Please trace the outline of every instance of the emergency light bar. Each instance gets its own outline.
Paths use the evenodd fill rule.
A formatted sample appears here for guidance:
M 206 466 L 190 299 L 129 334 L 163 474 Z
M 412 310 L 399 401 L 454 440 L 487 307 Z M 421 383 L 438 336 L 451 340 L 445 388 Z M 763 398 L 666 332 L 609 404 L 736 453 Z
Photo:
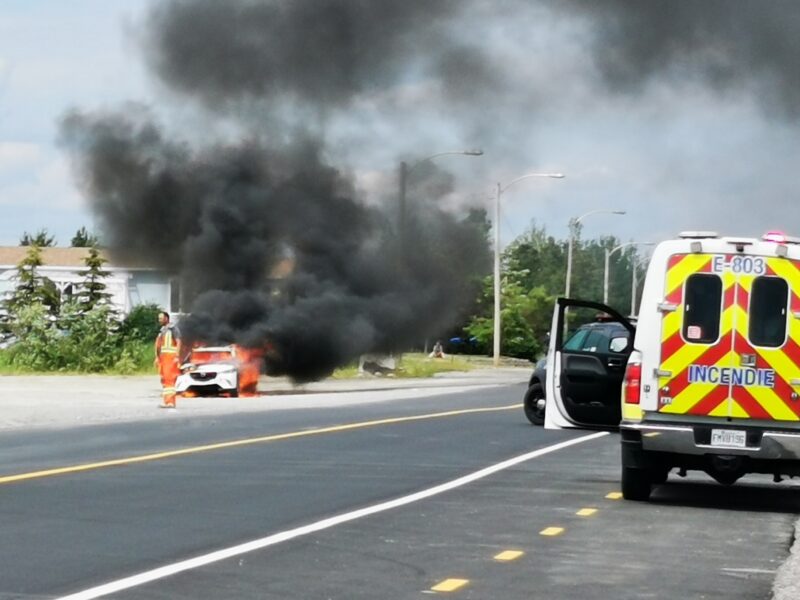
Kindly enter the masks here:
M 719 233 L 712 231 L 684 231 L 679 234 L 680 239 L 694 239 L 715 238 L 719 238 Z
M 762 236 L 763 241 L 779 243 L 785 244 L 789 243 L 796 244 L 800 244 L 800 238 L 788 236 L 782 232 L 778 231 L 769 231 Z

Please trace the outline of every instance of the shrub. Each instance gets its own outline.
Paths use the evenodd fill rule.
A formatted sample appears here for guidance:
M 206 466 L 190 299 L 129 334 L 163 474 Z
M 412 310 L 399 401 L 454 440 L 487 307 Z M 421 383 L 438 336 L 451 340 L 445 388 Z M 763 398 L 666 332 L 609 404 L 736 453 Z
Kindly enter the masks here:
M 145 373 L 152 373 L 154 369 L 153 363 L 155 356 L 153 344 L 149 342 L 126 341 L 124 344 L 119 358 L 112 369 L 112 372 L 123 375 L 129 375 Z
M 123 321 L 120 330 L 120 332 L 126 341 L 133 341 L 153 343 L 158 333 L 160 328 L 157 321 L 157 315 L 162 309 L 155 304 L 137 305 Z
M 54 323 L 54 318 L 50 315 L 48 307 L 40 302 L 34 302 L 26 306 L 19 307 L 15 318 L 9 325 L 11 333 L 18 341 L 11 346 L 6 352 L 8 364 L 24 370 L 40 371 L 57 370 L 64 366 L 59 346 L 61 334 Z

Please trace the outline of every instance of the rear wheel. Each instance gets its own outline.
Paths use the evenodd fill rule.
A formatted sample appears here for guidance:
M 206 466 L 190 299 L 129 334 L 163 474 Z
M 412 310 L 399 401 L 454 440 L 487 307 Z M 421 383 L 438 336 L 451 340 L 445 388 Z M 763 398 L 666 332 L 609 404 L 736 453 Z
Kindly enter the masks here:
M 667 481 L 669 473 L 671 469 L 666 467 L 657 467 L 651 474 L 651 480 L 652 484 L 657 485 L 665 483 Z
M 651 491 L 651 480 L 649 470 L 627 467 L 622 467 L 622 473 L 621 482 L 623 498 L 627 500 L 642 501 L 648 501 Z
M 543 425 L 545 416 L 545 398 L 543 386 L 539 383 L 535 381 L 528 389 L 524 398 L 524 408 L 525 414 L 531 424 L 539 426 Z

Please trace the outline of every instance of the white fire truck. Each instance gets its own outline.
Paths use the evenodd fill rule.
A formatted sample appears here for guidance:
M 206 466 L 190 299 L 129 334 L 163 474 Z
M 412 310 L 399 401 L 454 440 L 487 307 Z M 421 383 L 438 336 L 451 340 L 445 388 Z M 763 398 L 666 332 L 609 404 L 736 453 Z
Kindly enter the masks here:
M 622 448 L 621 490 L 626 499 L 647 500 L 653 486 L 663 483 L 674 468 L 683 476 L 687 470 L 703 470 L 722 484 L 732 484 L 746 473 L 768 473 L 778 482 L 783 475 L 800 475 L 800 241 L 773 231 L 760 239 L 717 236 L 709 232 L 689 232 L 657 246 L 648 267 L 637 325 L 607 306 L 591 302 L 559 298 L 554 312 L 548 358 L 546 428 L 604 428 L 619 425 Z M 563 343 L 567 309 L 603 311 L 629 329 L 634 344 L 615 353 L 608 348 L 571 349 Z

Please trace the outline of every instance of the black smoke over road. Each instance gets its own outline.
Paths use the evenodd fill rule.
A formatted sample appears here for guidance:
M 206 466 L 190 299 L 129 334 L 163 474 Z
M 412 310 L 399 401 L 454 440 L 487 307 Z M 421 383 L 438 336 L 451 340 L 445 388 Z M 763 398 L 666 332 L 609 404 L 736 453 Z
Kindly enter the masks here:
M 188 333 L 207 341 L 276 346 L 269 367 L 303 381 L 319 377 L 364 352 L 401 348 L 453 323 L 473 297 L 472 281 L 489 266 L 483 225 L 437 208 L 436 199 L 453 191 L 453 178 L 429 164 L 418 165 L 408 179 L 415 207 L 402 237 L 397 229 L 396 184 L 364 198 L 331 143 L 330 123 L 345 121 L 356 139 L 380 138 L 376 144 L 404 153 L 425 129 L 403 120 L 409 112 L 391 112 L 400 97 L 446 129 L 485 134 L 479 142 L 494 163 L 537 164 L 530 156 L 518 157 L 522 137 L 536 137 L 537 109 L 543 104 L 590 112 L 586 87 L 602 102 L 622 93 L 634 98 L 651 83 L 691 82 L 723 94 L 751 94 L 769 111 L 778 106 L 782 117 L 796 115 L 800 83 L 795 66 L 800 58 L 799 11 L 792 2 L 626 0 L 290 0 L 167 0 L 153 3 L 140 39 L 148 66 L 173 97 L 200 112 L 208 125 L 203 132 L 181 132 L 141 107 L 125 107 L 116 112 L 69 114 L 61 130 L 107 243 L 121 256 L 160 267 L 179 277 L 191 302 Z M 582 51 L 577 65 L 528 36 L 526 23 L 568 31 Z M 379 125 L 360 123 L 364 106 L 379 107 L 371 115 L 391 116 Z M 583 63 L 594 65 L 596 77 L 588 84 L 570 78 L 586 74 Z M 288 266 L 279 280 L 274 269 Z M 214 137 L 217 124 L 225 136 Z
M 384 192 L 389 204 L 360 198 L 350 178 L 327 161 L 323 122 L 330 111 L 348 112 L 356 95 L 389 87 L 409 75 L 409 60 L 424 69 L 437 64 L 437 56 L 461 50 L 468 65 L 470 48 L 443 38 L 437 28 L 456 10 L 457 2 L 320 0 L 291 2 L 244 0 L 174 0 L 153 5 L 143 38 L 149 64 L 169 89 L 203 106 L 208 120 L 237 119 L 247 131 L 260 118 L 262 127 L 232 142 L 190 143 L 167 131 L 148 110 L 133 105 L 117 112 L 86 114 L 74 110 L 62 122 L 62 140 L 73 156 L 81 181 L 107 242 L 118 257 L 162 268 L 178 277 L 191 304 L 182 328 L 190 339 L 270 348 L 267 370 L 303 381 L 322 377 L 361 354 L 403 349 L 458 322 L 474 296 L 477 277 L 489 268 L 486 233 L 479 223 L 437 209 L 435 199 L 452 188 L 452 179 L 423 163 L 415 172 L 415 179 L 429 171 L 428 193 L 404 216 L 405 232 L 397 231 L 397 185 Z M 288 126 L 279 115 L 287 109 L 314 118 Z
M 558 0 L 548 3 L 555 11 L 584 20 L 590 31 L 593 58 L 607 85 L 613 90 L 626 93 L 639 92 L 646 84 L 658 81 L 680 82 L 687 79 L 723 94 L 752 94 L 771 114 L 778 110 L 781 117 L 796 117 L 800 111 L 800 76 L 797 67 L 800 57 L 800 6 L 792 0 L 771 0 L 767 2 L 752 0 L 705 0 L 699 1 L 649 0 L 642 2 L 626 0 Z
M 267 369 L 303 381 L 319 378 L 363 353 L 401 349 L 418 342 L 428 332 L 440 331 L 458 319 L 475 293 L 473 277 L 488 268 L 485 234 L 473 221 L 458 219 L 431 206 L 410 212 L 402 247 L 395 227 L 396 215 L 360 202 L 348 179 L 322 161 L 317 141 L 302 138 L 277 151 L 255 140 L 198 149 L 168 138 L 147 114 L 126 114 L 69 115 L 62 126 L 63 140 L 76 156 L 83 184 L 107 240 L 120 258 L 160 267 L 177 275 L 194 301 L 183 327 L 189 338 L 211 343 L 237 343 L 250 347 L 271 347 Z M 275 277 L 276 267 L 286 271 Z
M 321 0 L 259 1 L 176 0 L 159 4 L 150 15 L 147 39 L 148 59 L 155 72 L 171 87 L 215 107 L 223 107 L 237 99 L 274 100 L 282 99 L 329 109 L 345 106 L 359 94 L 384 90 L 421 73 L 438 78 L 456 72 L 469 81 L 473 89 L 479 89 L 483 79 L 492 76 L 484 64 L 485 54 L 476 43 L 458 40 L 448 33 L 447 28 L 468 3 L 451 0 Z

